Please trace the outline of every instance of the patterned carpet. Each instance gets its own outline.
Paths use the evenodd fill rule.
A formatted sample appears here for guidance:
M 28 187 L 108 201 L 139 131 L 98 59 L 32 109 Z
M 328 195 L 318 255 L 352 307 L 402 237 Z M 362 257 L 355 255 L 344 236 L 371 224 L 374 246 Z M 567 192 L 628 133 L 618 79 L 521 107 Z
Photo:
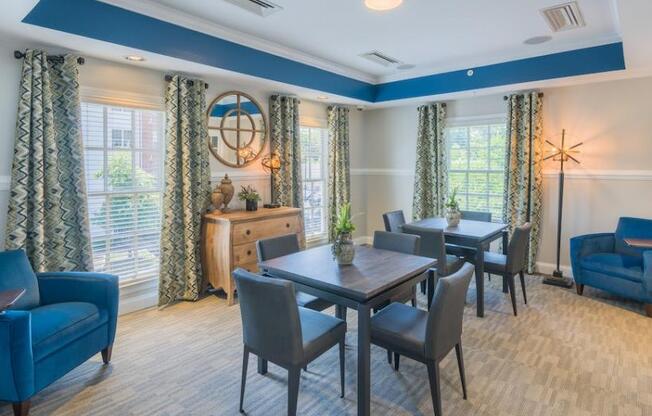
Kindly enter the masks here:
M 643 316 L 641 305 L 621 301 L 587 287 L 583 298 L 573 291 L 542 285 L 539 277 L 529 276 L 527 282 L 529 306 L 524 306 L 520 297 L 518 318 L 512 315 L 508 297 L 502 293 L 497 278 L 488 284 L 485 319 L 475 317 L 475 289 L 469 291 L 463 340 L 470 400 L 462 400 L 454 352 L 442 362 L 442 390 L 444 414 L 449 416 L 468 415 L 583 415 L 652 416 L 652 319 Z M 113 363 L 108 367 L 102 367 L 99 355 L 35 396 L 31 415 L 79 416 L 84 415 L 236 415 L 241 363 L 241 332 L 238 306 L 228 308 L 224 299 L 209 297 L 195 303 L 183 303 L 161 311 L 155 309 L 131 314 L 120 318 Z M 356 350 L 355 313 L 349 312 L 349 331 L 347 335 L 347 390 L 345 399 L 339 399 L 337 350 L 333 349 L 311 364 L 302 377 L 299 398 L 299 415 L 354 415 L 356 411 Z M 401 371 L 396 373 L 387 363 L 384 350 L 372 346 L 372 413 L 380 415 L 433 415 L 425 366 L 407 359 L 401 360 Z M 283 415 L 286 411 L 286 372 L 272 364 L 267 376 L 258 376 L 252 357 L 245 406 L 248 415 Z M 10 406 L 0 403 L 0 416 L 11 415 Z

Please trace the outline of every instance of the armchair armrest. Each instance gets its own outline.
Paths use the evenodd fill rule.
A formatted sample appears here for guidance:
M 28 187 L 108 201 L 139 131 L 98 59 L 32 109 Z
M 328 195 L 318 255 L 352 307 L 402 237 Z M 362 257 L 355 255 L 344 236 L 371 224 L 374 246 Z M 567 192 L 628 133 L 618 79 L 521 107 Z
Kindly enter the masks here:
M 581 284 L 582 280 L 580 262 L 582 258 L 594 253 L 603 253 L 614 252 L 615 248 L 615 233 L 598 233 L 574 237 L 570 239 L 570 254 L 573 277 L 576 282 Z
M 0 314 L 0 400 L 19 402 L 27 399 L 34 394 L 34 370 L 31 331 L 31 315 L 28 311 L 10 310 Z
M 42 305 L 65 302 L 86 302 L 95 304 L 98 308 L 107 310 L 109 318 L 110 341 L 113 342 L 118 311 L 119 293 L 118 277 L 114 275 L 89 272 L 46 272 L 37 274 Z
M 643 286 L 649 296 L 652 297 L 652 249 L 647 251 L 643 252 L 643 276 L 642 283 L 643 281 Z

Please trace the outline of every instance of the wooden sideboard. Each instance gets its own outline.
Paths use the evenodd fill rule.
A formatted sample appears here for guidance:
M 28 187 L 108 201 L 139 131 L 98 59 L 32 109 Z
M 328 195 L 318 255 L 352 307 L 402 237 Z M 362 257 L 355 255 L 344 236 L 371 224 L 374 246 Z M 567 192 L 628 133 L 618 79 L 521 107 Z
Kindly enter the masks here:
M 225 291 L 229 306 L 234 304 L 235 285 L 231 274 L 233 270 L 239 267 L 252 272 L 258 272 L 256 248 L 256 241 L 261 239 L 290 234 L 297 234 L 301 248 L 305 243 L 303 225 L 302 210 L 297 208 L 282 207 L 272 209 L 264 208 L 251 212 L 239 210 L 224 213 L 216 211 L 203 215 L 203 253 L 202 257 L 204 276 L 215 289 L 221 289 Z

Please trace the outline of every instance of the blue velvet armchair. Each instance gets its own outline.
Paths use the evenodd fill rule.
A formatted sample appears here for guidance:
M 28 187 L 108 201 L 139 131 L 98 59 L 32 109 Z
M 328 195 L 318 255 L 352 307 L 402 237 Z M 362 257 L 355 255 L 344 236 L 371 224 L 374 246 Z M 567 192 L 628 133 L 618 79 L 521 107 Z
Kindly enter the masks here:
M 28 414 L 31 397 L 100 351 L 105 365 L 110 361 L 113 341 L 115 337 L 119 295 L 118 278 L 112 275 L 82 272 L 72 272 L 34 273 L 23 250 L 0 252 L 0 290 L 24 288 L 26 293 L 11 308 L 0 315 L 0 401 L 12 402 L 15 415 L 24 416 Z
M 652 251 L 630 246 L 623 240 L 627 238 L 646 239 L 652 239 L 652 220 L 624 217 L 619 220 L 616 232 L 586 235 L 572 238 L 570 242 L 571 260 L 574 278 L 578 295 L 582 295 L 584 286 L 588 285 L 621 296 L 644 303 L 647 315 L 652 317 Z

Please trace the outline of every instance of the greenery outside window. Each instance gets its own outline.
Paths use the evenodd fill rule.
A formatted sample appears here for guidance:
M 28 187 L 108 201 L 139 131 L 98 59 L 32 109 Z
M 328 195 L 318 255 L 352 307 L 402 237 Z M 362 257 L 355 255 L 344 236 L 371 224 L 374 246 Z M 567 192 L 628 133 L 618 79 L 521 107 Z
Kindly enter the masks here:
M 315 242 L 327 239 L 328 231 L 327 206 L 327 191 L 328 177 L 327 173 L 328 157 L 328 132 L 327 128 L 301 126 L 301 150 L 303 191 L 305 235 L 308 242 Z
M 453 188 L 458 188 L 458 196 L 461 210 L 491 212 L 493 222 L 501 222 L 503 218 L 503 205 L 505 188 L 506 138 L 506 123 L 503 118 L 487 120 L 449 121 L 445 134 L 448 149 L 449 185 L 449 193 Z
M 82 102 L 82 126 L 93 259 L 95 270 L 119 275 L 121 283 L 158 278 L 160 245 L 164 128 L 164 113 L 160 111 L 119 107 L 107 105 Z

